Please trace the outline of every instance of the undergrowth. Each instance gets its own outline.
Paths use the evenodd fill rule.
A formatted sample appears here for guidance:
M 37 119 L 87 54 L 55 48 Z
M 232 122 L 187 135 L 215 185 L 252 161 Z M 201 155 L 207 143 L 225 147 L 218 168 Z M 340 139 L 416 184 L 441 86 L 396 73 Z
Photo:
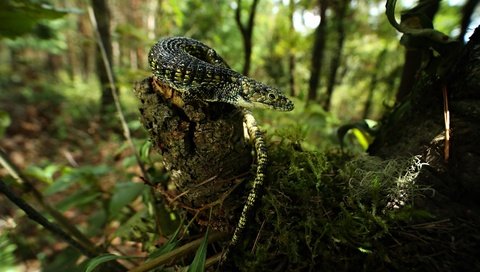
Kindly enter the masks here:
M 272 163 L 270 170 L 270 183 L 264 195 L 261 208 L 256 215 L 257 227 L 250 229 L 251 235 L 258 238 L 253 246 L 245 242 L 244 255 L 237 255 L 236 263 L 246 264 L 240 268 L 244 271 L 387 271 L 416 267 L 421 263 L 430 263 L 424 259 L 425 248 L 408 251 L 415 247 L 418 240 L 431 239 L 437 229 L 443 229 L 445 225 L 434 220 L 434 216 L 425 210 L 415 207 L 415 200 L 421 198 L 430 189 L 415 182 L 423 165 L 417 157 L 385 161 L 378 158 L 364 155 L 354 157 L 337 149 L 331 149 L 325 153 L 303 150 L 301 144 L 295 136 L 288 136 L 270 147 L 270 156 Z M 410 226 L 430 222 L 431 229 L 420 232 Z M 432 247 L 440 248 L 441 244 Z

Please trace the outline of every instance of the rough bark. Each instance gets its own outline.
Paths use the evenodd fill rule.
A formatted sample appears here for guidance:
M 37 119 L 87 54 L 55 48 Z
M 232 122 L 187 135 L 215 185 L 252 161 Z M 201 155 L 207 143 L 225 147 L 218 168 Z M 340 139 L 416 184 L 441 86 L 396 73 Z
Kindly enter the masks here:
M 177 94 L 170 88 L 157 82 L 150 77 L 135 86 L 135 93 L 141 102 L 140 109 L 142 123 L 147 130 L 155 147 L 162 155 L 164 167 L 171 173 L 171 182 L 175 185 L 175 189 L 159 188 L 172 205 L 177 205 L 195 215 L 200 224 L 207 224 L 216 229 L 224 231 L 231 231 L 237 220 L 233 211 L 243 204 L 242 198 L 231 196 L 224 200 L 231 192 L 244 178 L 249 176 L 250 166 L 252 162 L 251 147 L 244 139 L 243 124 L 243 115 L 240 110 L 229 104 L 221 103 L 209 103 L 195 101 L 184 103 Z M 210 207 L 213 208 L 212 217 L 208 223 Z
M 326 33 L 327 19 L 326 15 L 327 5 L 327 0 L 318 0 L 318 4 L 320 9 L 320 14 L 321 20 L 318 26 L 315 31 L 314 38 L 314 42 L 312 51 L 311 68 L 311 73 L 309 83 L 307 98 L 307 105 L 312 102 L 316 101 L 317 97 L 317 90 L 319 85 L 322 65 L 323 61 L 324 51 L 326 39 Z

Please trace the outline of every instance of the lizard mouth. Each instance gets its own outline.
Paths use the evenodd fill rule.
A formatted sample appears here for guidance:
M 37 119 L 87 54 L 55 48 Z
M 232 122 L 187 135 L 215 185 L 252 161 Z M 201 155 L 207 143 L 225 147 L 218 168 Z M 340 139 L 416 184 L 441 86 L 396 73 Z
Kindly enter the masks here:
M 294 105 L 292 101 L 288 100 L 284 101 L 280 101 L 275 103 L 255 102 L 251 102 L 251 107 L 257 108 L 270 109 L 276 110 L 279 111 L 291 111 L 294 109 Z
M 277 109 L 277 110 L 284 111 L 292 111 L 294 108 L 294 103 L 292 101 L 288 100 L 287 100 L 283 103 L 283 106 L 279 106 Z

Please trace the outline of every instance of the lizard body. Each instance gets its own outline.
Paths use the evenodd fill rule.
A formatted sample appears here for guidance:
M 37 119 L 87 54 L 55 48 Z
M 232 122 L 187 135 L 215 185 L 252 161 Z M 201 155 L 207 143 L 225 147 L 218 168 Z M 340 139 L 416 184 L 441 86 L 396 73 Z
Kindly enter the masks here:
M 237 244 L 247 223 L 249 213 L 253 208 L 258 197 L 258 193 L 263 184 L 268 160 L 266 144 L 263 136 L 249 108 L 268 108 L 281 111 L 292 111 L 295 105 L 277 89 L 269 86 L 231 70 L 227 63 L 212 49 L 199 41 L 183 37 L 172 37 L 159 40 L 151 49 L 149 55 L 149 62 L 155 78 L 182 94 L 182 98 L 186 100 L 190 99 L 211 102 L 223 102 L 232 104 L 242 110 L 244 120 L 249 135 L 255 148 L 257 159 L 257 166 L 255 178 L 229 244 L 222 256 L 222 262 L 227 258 L 231 248 Z
M 282 111 L 291 111 L 294 107 L 293 103 L 277 89 L 245 76 L 230 69 L 226 63 L 213 49 L 198 41 L 184 37 L 170 37 L 158 41 L 151 49 L 149 55 L 149 63 L 155 77 L 181 93 L 185 100 L 191 99 L 212 102 L 222 102 L 229 103 L 242 108 L 269 108 Z

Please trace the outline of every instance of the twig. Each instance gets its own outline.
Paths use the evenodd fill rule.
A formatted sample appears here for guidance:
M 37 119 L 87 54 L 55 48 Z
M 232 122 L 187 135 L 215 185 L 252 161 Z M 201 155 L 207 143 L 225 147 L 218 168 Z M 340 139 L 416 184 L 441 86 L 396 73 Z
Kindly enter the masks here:
M 263 220 L 263 221 L 260 227 L 256 237 L 253 245 L 251 251 L 252 255 L 255 252 L 257 244 L 259 240 L 264 226 L 266 222 L 266 220 Z
M 443 97 L 444 115 L 445 131 L 444 152 L 444 162 L 448 162 L 450 154 L 450 115 L 448 105 L 448 99 L 447 88 L 445 84 L 442 89 Z
M 147 173 L 143 164 L 141 161 L 137 151 L 132 140 L 130 130 L 127 123 L 121 106 L 111 68 L 105 49 L 104 45 L 101 39 L 93 9 L 89 5 L 88 10 L 89 16 L 93 27 L 102 58 L 107 74 L 108 79 L 114 102 L 122 127 L 124 136 L 128 143 L 136 158 L 138 164 L 144 177 L 148 178 L 148 173 Z
M 92 242 L 81 232 L 73 225 L 72 226 L 71 221 L 62 214 L 53 208 L 47 203 L 45 201 L 42 194 L 35 188 L 29 178 L 26 177 L 13 162 L 9 159 L 7 154 L 0 148 L 0 165 L 2 165 L 15 180 L 24 187 L 26 192 L 31 192 L 33 196 L 43 209 L 47 211 L 54 219 L 85 247 L 90 251 L 98 254 L 100 253 Z
M 49 221 L 22 199 L 14 194 L 2 180 L 0 180 L 0 191 L 6 195 L 10 200 L 23 210 L 31 219 L 45 227 L 49 231 L 63 239 L 73 247 L 78 249 L 83 254 L 88 257 L 95 257 L 103 252 L 98 248 L 81 232 L 73 225 L 72 225 L 70 220 L 65 217 L 47 203 L 45 201 L 42 194 L 34 187 L 30 179 L 28 179 L 8 157 L 8 155 L 0 148 L 0 163 L 18 183 L 22 185 L 25 189 L 25 191 L 31 192 L 35 199 L 40 205 L 44 209 L 69 233 L 67 233 L 63 230 Z M 108 265 L 117 271 L 125 271 L 125 267 L 116 261 L 112 261 Z M 25 206 L 30 211 L 28 212 L 24 209 Z M 73 245 L 67 241 L 73 241 L 74 245 Z M 46 221 L 47 226 L 43 225 Z M 39 222 L 37 218 L 41 218 Z M 53 225 L 53 229 L 49 227 Z M 72 239 L 69 235 L 73 236 Z
M 133 141 L 131 137 L 130 129 L 128 127 L 121 105 L 116 88 L 112 70 L 107 56 L 104 44 L 102 42 L 94 12 L 91 6 L 88 6 L 88 12 L 94 31 L 97 43 L 99 47 L 103 62 L 106 70 L 111 92 L 113 97 L 116 110 L 121 123 L 122 124 L 123 134 L 127 142 L 135 157 L 137 163 L 144 178 L 150 181 L 149 175 L 136 149 Z M 160 226 L 159 222 L 160 222 L 159 216 L 156 207 L 152 208 L 156 222 L 156 227 L 158 232 L 161 233 Z M 155 199 L 154 195 L 155 196 L 153 188 L 149 189 L 152 199 Z
M 171 251 L 147 262 L 133 269 L 129 270 L 129 272 L 144 272 L 159 266 L 175 259 L 180 256 L 185 255 L 193 251 L 198 248 L 205 238 L 203 237 L 195 240 L 182 246 Z M 228 234 L 219 232 L 211 233 L 208 238 L 207 243 L 210 243 L 214 241 L 217 241 L 225 237 Z M 218 262 L 219 258 L 208 261 L 208 265 L 212 265 Z
M 49 221 L 21 198 L 16 195 L 7 185 L 4 181 L 0 179 L 0 191 L 12 202 L 21 209 L 27 214 L 29 218 L 38 223 L 48 230 L 53 234 L 57 236 L 70 245 L 78 250 L 84 255 L 91 258 L 96 256 L 96 254 L 77 241 L 73 239 L 65 232 L 60 228 Z
M 221 252 L 209 258 L 205 261 L 205 268 L 207 268 L 214 265 L 214 264 L 219 263 L 222 257 L 222 252 Z

